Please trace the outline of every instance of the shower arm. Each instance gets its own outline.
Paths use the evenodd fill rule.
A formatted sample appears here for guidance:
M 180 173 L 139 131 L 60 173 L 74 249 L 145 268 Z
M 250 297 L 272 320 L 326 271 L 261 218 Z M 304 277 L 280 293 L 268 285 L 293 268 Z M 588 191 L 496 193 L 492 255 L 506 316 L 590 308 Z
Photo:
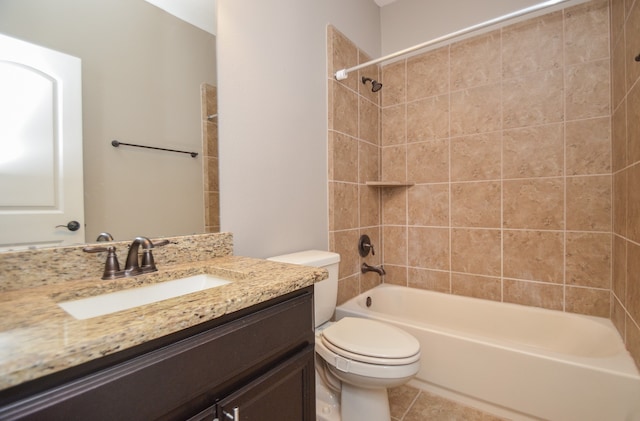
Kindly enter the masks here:
M 390 60 L 433 45 L 442 42 L 464 35 L 471 32 L 491 26 L 496 24 L 550 7 L 570 0 L 549 0 L 511 13 L 509 13 L 498 17 L 448 34 L 413 46 L 396 52 L 352 67 L 339 70 L 334 74 L 335 80 L 343 80 L 347 78 L 349 73 L 382 62 Z

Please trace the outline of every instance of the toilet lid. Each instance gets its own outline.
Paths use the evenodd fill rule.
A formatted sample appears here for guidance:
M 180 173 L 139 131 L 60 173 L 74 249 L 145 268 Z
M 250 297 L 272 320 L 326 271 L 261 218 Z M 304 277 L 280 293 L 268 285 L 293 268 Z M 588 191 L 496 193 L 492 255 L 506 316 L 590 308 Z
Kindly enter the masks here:
M 404 359 L 418 354 L 420 350 L 419 342 L 411 335 L 393 326 L 369 319 L 346 317 L 322 330 L 322 338 L 330 344 L 346 351 L 351 354 L 384 359 Z

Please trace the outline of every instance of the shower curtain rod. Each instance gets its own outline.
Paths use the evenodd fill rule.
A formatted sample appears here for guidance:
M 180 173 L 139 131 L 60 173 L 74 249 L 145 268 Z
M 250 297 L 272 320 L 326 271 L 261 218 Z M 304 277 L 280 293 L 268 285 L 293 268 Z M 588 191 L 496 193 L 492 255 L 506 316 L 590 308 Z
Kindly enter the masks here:
M 511 19 L 518 17 L 565 2 L 570 0 L 549 0 L 544 2 L 504 15 L 498 17 L 448 34 L 414 46 L 407 48 L 377 59 L 371 60 L 365 63 L 348 68 L 339 70 L 334 75 L 335 79 L 339 80 L 343 80 L 348 77 L 348 73 L 404 55 L 408 54 L 412 52 L 477 30 Z

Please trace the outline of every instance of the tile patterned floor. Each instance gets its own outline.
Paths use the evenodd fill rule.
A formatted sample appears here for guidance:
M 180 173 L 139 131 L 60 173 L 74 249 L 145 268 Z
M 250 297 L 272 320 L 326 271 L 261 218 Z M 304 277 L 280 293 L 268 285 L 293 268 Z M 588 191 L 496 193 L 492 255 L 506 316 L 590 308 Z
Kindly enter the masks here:
M 467 407 L 457 403 L 424 391 L 405 385 L 395 388 L 389 389 L 390 412 L 391 412 L 392 421 L 507 421 L 506 419 L 485 413 L 476 409 Z

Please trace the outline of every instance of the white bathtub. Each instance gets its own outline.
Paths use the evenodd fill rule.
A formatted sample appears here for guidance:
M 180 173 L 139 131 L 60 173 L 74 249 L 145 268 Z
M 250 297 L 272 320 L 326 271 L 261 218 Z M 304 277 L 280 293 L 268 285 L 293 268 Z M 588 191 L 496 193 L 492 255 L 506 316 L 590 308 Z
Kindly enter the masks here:
M 383 284 L 339 306 L 336 311 L 336 319 L 348 316 L 364 317 L 385 321 L 401 328 L 414 335 L 421 343 L 421 369 L 411 384 L 500 416 L 516 420 L 539 419 L 565 421 L 597 421 L 640 420 L 640 375 L 613 324 L 607 319 L 574 314 Z M 366 304 L 368 297 L 372 300 L 369 308 Z

